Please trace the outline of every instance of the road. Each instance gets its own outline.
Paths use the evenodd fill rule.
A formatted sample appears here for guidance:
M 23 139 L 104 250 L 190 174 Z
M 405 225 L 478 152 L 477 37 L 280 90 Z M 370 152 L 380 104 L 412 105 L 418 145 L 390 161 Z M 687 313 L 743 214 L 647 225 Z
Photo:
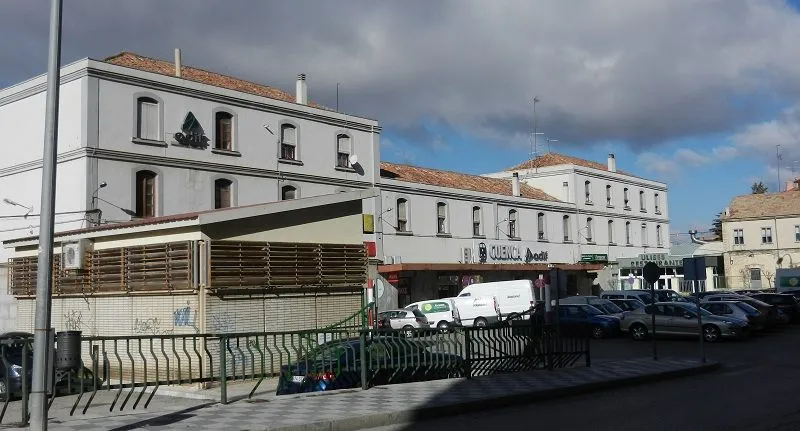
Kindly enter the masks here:
M 748 340 L 706 344 L 707 358 L 723 362 L 722 369 L 714 373 L 545 402 L 474 413 L 411 424 L 374 428 L 373 431 L 432 431 L 478 429 L 543 429 L 609 431 L 705 430 L 782 431 L 800 430 L 800 325 L 758 335 Z M 593 342 L 593 360 L 602 361 L 652 355 L 652 342 L 636 342 L 624 338 Z M 658 340 L 659 356 L 700 357 L 698 340 L 672 340 Z

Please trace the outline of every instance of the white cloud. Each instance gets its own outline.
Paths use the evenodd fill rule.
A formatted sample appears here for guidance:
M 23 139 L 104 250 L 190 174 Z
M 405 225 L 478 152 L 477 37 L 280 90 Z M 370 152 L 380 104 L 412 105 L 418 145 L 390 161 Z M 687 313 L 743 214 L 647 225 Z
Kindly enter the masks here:
M 776 119 L 750 125 L 745 128 L 731 138 L 736 150 L 754 162 L 764 166 L 764 176 L 770 180 L 764 181 L 772 191 L 776 190 L 779 173 L 783 183 L 794 175 L 800 175 L 800 104 L 783 111 Z M 780 153 L 780 160 L 777 158 Z
M 712 149 L 712 153 L 714 157 L 720 160 L 724 161 L 729 160 L 735 158 L 740 154 L 739 150 L 735 147 L 729 146 L 719 146 L 721 147 L 716 147 Z
M 648 171 L 653 173 L 658 177 L 667 180 L 679 181 L 682 177 L 684 170 L 688 168 L 696 168 L 713 162 L 713 159 L 688 148 L 678 148 L 672 155 L 652 152 L 641 153 L 638 158 L 637 164 L 645 167 Z

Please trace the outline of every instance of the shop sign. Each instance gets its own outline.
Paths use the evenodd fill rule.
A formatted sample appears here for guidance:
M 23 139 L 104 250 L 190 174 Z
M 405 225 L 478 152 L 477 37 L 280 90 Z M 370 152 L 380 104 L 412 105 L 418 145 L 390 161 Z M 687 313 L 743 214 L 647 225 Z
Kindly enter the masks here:
M 582 254 L 581 257 L 580 261 L 583 262 L 608 262 L 608 255 L 606 254 Z
M 181 145 L 197 148 L 206 148 L 208 144 L 209 140 L 206 136 L 202 127 L 192 112 L 190 110 L 184 119 L 180 132 L 174 134 L 174 139 Z
M 641 254 L 636 258 L 619 258 L 618 261 L 620 267 L 627 268 L 643 268 L 646 263 L 652 262 L 662 268 L 670 267 L 673 268 L 683 268 L 683 258 L 669 255 L 668 253 L 651 253 L 649 254 Z
M 478 247 L 478 254 L 480 263 L 485 263 L 489 261 L 512 262 L 523 262 L 527 263 L 536 262 L 546 262 L 548 259 L 548 251 L 542 251 L 535 253 L 529 248 L 517 245 L 504 245 L 506 244 L 491 245 L 481 242 Z

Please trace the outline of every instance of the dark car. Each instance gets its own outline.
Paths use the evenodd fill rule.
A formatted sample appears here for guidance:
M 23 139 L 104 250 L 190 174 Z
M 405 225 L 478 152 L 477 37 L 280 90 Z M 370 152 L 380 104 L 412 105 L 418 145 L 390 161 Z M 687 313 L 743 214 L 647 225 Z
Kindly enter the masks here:
M 429 351 L 424 344 L 398 337 L 378 336 L 366 339 L 366 360 L 369 365 L 367 372 L 371 385 L 433 380 L 459 376 L 463 371 L 463 359 L 457 355 Z M 361 387 L 361 341 L 358 337 L 351 339 L 332 341 L 313 348 L 308 353 L 291 364 L 282 366 L 276 394 L 281 395 Z
M 624 311 L 632 311 L 645 308 L 645 304 L 638 300 L 632 299 L 611 299 L 611 301 Z
M 760 330 L 766 328 L 767 316 L 754 307 L 744 302 L 743 301 L 718 301 L 702 304 L 702 308 L 716 315 L 726 317 L 732 317 L 747 321 L 750 328 L 754 330 Z
M 791 323 L 796 323 L 800 322 L 800 306 L 793 295 L 772 293 L 760 293 L 756 294 L 752 294 L 749 296 L 774 306 L 787 315 Z
M 618 335 L 620 327 L 620 322 L 619 318 L 606 315 L 604 312 L 591 305 L 585 304 L 570 304 L 568 305 L 560 305 L 560 311 L 558 317 L 562 332 L 578 335 L 589 335 L 594 338 L 601 338 Z
M 2 363 L 0 366 L 0 398 L 4 399 L 10 395 L 12 398 L 21 395 L 23 384 L 22 378 L 24 365 L 26 368 L 27 379 L 28 388 L 30 389 L 33 364 L 33 352 L 32 348 L 33 334 L 22 332 L 9 332 L 0 334 L 0 359 Z M 23 364 L 23 355 L 28 356 Z

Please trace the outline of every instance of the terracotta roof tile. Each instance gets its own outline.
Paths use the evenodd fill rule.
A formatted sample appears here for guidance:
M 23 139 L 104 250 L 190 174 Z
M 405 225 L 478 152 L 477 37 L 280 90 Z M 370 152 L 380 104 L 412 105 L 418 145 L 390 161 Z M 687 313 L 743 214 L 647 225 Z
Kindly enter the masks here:
M 763 218 L 785 216 L 795 216 L 800 215 L 800 189 L 775 193 L 751 194 L 734 197 L 729 206 L 730 214 L 722 218 L 725 220 L 730 220 L 752 218 Z
M 601 170 L 607 171 L 607 165 L 605 164 L 557 153 L 547 153 L 532 159 L 526 161 L 506 170 L 509 171 L 515 171 L 536 168 L 563 165 L 574 165 Z M 617 170 L 617 173 L 627 175 L 631 175 L 623 171 Z
M 385 162 L 381 162 L 381 177 L 396 180 L 472 191 L 512 196 L 511 184 L 510 180 L 492 178 L 448 171 Z M 552 201 L 559 201 L 558 199 L 545 193 L 541 190 L 521 182 L 520 187 L 520 193 L 523 198 Z
M 276 88 L 200 69 L 188 66 L 182 65 L 180 78 L 196 82 L 246 93 L 292 103 L 296 103 L 296 98 L 292 95 Z M 131 52 L 123 52 L 107 58 L 102 61 L 111 64 L 174 77 L 175 63 L 142 56 Z M 324 109 L 328 109 L 309 101 L 308 106 Z

